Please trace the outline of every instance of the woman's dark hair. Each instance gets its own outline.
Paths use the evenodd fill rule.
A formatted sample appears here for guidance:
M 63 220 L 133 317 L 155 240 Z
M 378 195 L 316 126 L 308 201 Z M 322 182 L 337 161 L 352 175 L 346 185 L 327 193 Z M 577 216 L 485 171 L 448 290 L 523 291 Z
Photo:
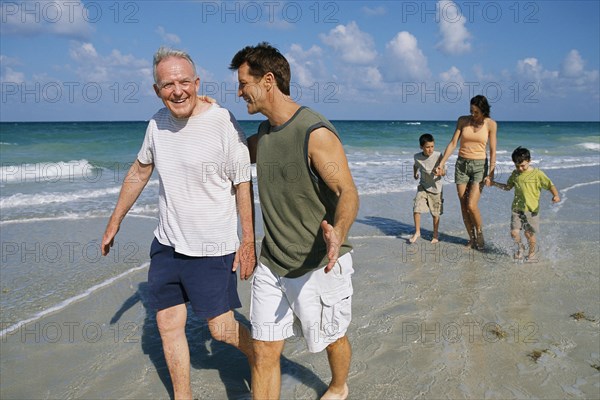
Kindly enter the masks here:
M 481 95 L 476 95 L 478 96 L 473 97 L 470 102 L 470 105 L 474 105 L 480 109 L 482 113 L 485 117 L 489 117 L 490 115 L 490 108 L 491 108 L 485 96 Z
M 254 77 L 261 78 L 269 72 L 273 73 L 278 86 L 282 93 L 289 96 L 290 94 L 290 83 L 291 75 L 289 63 L 283 55 L 277 49 L 266 42 L 262 42 L 255 46 L 248 46 L 237 52 L 231 61 L 229 69 L 234 71 L 239 69 L 241 65 L 248 62 L 249 68 L 249 73 Z

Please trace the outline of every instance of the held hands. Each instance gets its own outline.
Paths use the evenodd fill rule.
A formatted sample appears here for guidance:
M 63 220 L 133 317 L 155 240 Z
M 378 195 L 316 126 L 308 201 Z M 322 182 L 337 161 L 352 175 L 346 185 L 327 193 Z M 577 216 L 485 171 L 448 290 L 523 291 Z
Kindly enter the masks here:
M 434 175 L 437 176 L 444 176 L 445 174 L 445 169 L 443 165 L 439 165 L 441 166 L 436 167 L 434 171 Z
M 249 279 L 253 273 L 256 266 L 257 265 L 255 249 L 255 245 L 254 240 L 250 242 L 242 242 L 235 255 L 232 271 L 236 271 L 241 265 L 240 272 L 240 279 L 245 280 Z
M 328 273 L 333 267 L 337 261 L 339 254 L 339 250 L 341 246 L 342 242 L 340 236 L 333 226 L 326 221 L 322 221 L 321 226 L 323 233 L 323 237 L 325 241 L 327 248 L 327 257 L 329 258 L 329 262 L 325 268 L 325 273 Z

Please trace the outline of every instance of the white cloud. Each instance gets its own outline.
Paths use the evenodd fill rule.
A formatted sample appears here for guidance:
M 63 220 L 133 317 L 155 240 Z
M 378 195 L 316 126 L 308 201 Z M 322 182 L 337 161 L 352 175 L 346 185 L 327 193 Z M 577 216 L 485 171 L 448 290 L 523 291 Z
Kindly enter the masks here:
M 471 35 L 465 26 L 466 20 L 460 11 L 459 7 L 451 0 L 440 0 L 437 4 L 437 8 L 439 24 L 439 28 L 442 38 L 436 47 L 446 54 L 457 55 L 469 52 L 471 49 L 471 42 L 470 44 Z
M 9 67 L 5 67 L 1 76 L 0 77 L 0 81 L 4 83 L 20 83 L 18 84 L 25 82 L 25 74 L 21 72 L 15 71 L 11 68 Z
M 95 47 L 90 43 L 82 43 L 79 45 L 73 42 L 69 51 L 69 53 L 72 59 L 79 62 L 88 62 L 90 61 L 95 62 L 98 57 Z
M 119 50 L 115 49 L 105 56 L 99 54 L 92 43 L 71 41 L 69 53 L 71 58 L 76 64 L 74 68 L 76 73 L 82 81 L 87 82 L 109 83 L 126 79 L 135 82 L 140 82 L 141 78 L 144 84 L 151 85 L 152 79 L 151 64 L 149 60 L 143 59 L 139 59 L 130 54 L 122 54 Z
M 561 66 L 561 70 L 549 70 L 544 67 L 536 57 L 529 57 L 518 61 L 516 67 L 515 74 L 515 78 L 519 81 L 521 86 L 534 85 L 540 91 L 555 97 L 564 97 L 569 93 L 577 92 L 590 94 L 593 98 L 598 99 L 600 90 L 599 81 L 599 70 L 585 70 L 585 61 L 577 50 L 571 50 L 565 57 Z
M 0 54 L 0 66 L 4 67 L 13 66 L 18 66 L 22 65 L 22 64 L 19 59 Z
M 428 66 L 427 59 L 418 46 L 417 40 L 415 36 L 406 31 L 398 33 L 386 46 L 387 52 L 391 55 L 386 67 L 390 71 L 389 75 L 394 79 L 408 78 L 421 80 L 428 79 L 431 75 Z
M 363 65 L 371 63 L 376 59 L 378 53 L 374 49 L 375 45 L 371 35 L 360 30 L 356 22 L 352 21 L 347 26 L 339 25 L 330 31 L 327 35 L 323 34 L 320 35 L 321 40 L 327 45 L 334 49 L 339 55 L 343 61 L 354 64 L 361 64 Z
M 553 71 L 545 70 L 544 68 L 537 58 L 533 57 L 529 57 L 521 60 L 518 60 L 516 70 L 518 75 L 522 78 L 531 79 L 535 81 L 540 81 L 544 79 L 552 79 L 558 77 L 558 71 Z
M 475 77 L 476 81 L 481 82 L 491 82 L 497 79 L 496 78 L 493 74 L 489 73 L 486 73 L 483 68 L 480 64 L 477 64 L 472 67 Z
M 584 62 L 581 56 L 577 50 L 573 49 L 568 54 L 563 62 L 561 72 L 564 76 L 569 77 L 577 77 L 581 76 L 584 71 Z
M 322 49 L 314 44 L 310 49 L 305 51 L 299 44 L 292 44 L 289 52 L 284 55 L 290 64 L 292 75 L 292 81 L 304 86 L 311 86 L 317 81 L 323 79 L 325 75 L 325 68 L 322 61 L 323 53 Z
M 370 86 L 374 88 L 377 88 L 382 86 L 383 82 L 383 78 L 378 68 L 374 67 L 366 67 L 366 70 L 364 74 L 364 82 Z
M 86 9 L 87 5 L 79 1 L 62 2 L 47 0 L 28 0 L 17 2 L 0 2 L 0 18 L 2 22 L 0 26 L 0 35 L 7 35 L 25 36 L 48 35 L 61 36 L 80 40 L 84 40 L 90 37 L 94 30 L 91 24 L 96 9 L 90 11 L 90 17 Z
M 169 33 L 161 26 L 159 26 L 156 31 L 156 33 L 158 33 L 161 38 L 163 42 L 170 44 L 179 44 L 181 41 L 179 37 L 175 34 Z
M 445 83 L 456 83 L 462 85 L 465 81 L 460 71 L 457 67 L 453 66 L 449 69 L 450 70 L 440 73 L 440 80 Z

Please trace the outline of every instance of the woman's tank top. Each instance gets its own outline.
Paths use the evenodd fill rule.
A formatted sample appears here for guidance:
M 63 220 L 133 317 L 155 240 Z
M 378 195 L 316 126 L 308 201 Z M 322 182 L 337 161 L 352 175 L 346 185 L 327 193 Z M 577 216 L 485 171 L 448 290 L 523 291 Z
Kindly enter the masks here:
M 458 156 L 467 159 L 481 160 L 487 158 L 486 153 L 486 147 L 489 131 L 485 122 L 476 132 L 473 126 L 469 125 L 463 126 L 460 139 L 460 144 Z

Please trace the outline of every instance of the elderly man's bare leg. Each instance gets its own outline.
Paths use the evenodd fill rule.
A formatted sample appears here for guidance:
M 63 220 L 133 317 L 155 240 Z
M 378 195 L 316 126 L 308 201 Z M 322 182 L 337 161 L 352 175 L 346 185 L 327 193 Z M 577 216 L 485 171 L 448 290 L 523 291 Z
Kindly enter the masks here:
M 162 341 L 164 354 L 172 382 L 174 393 L 175 400 L 191 399 L 192 395 L 190 381 L 190 360 L 188 344 L 185 332 L 185 327 L 187 316 L 187 310 L 185 304 L 182 304 L 158 311 L 156 318 L 158 327 Z

